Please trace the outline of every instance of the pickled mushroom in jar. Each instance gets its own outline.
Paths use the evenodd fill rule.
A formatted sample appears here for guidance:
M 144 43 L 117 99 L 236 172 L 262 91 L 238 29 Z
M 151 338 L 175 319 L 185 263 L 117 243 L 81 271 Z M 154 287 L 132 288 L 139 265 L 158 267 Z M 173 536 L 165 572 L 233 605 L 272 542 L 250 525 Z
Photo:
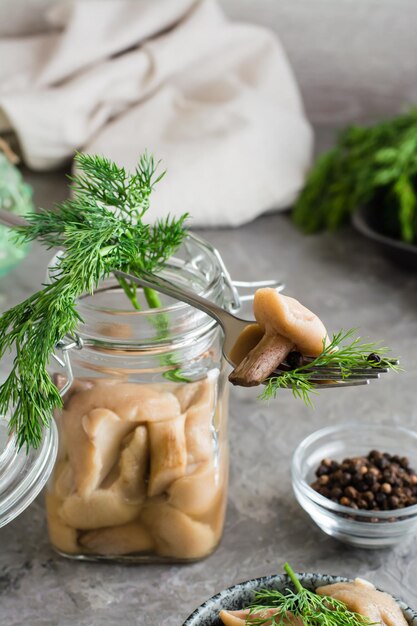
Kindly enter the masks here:
M 78 419 L 74 418 L 73 412 L 63 410 L 61 423 L 62 435 L 68 451 L 68 455 L 74 475 L 75 484 L 80 495 L 87 496 L 93 493 L 97 489 L 116 461 L 121 442 L 132 428 L 131 422 L 122 421 L 116 413 L 105 408 L 95 408 Z
M 61 505 L 62 501 L 51 493 L 47 491 L 46 496 L 46 510 L 49 536 L 52 544 L 58 550 L 68 554 L 76 554 L 80 552 L 79 546 L 77 540 L 77 533 L 76 529 L 66 524 L 62 519 L 59 513 L 59 509 Z
M 160 422 L 154 421 L 148 424 L 149 431 L 151 460 L 148 493 L 149 496 L 156 496 L 162 494 L 170 484 L 185 474 L 186 468 L 187 456 L 185 436 L 185 415 L 181 415 L 173 419 Z
M 256 291 L 253 307 L 257 325 L 253 324 L 246 327 L 239 337 L 232 351 L 236 359 L 236 367 L 228 378 L 233 384 L 245 386 L 253 386 L 262 383 L 283 362 L 291 351 L 298 350 L 302 355 L 316 356 L 320 355 L 328 341 L 327 331 L 319 318 L 295 299 L 278 293 L 274 288 L 264 288 Z
M 75 491 L 75 487 L 74 476 L 72 468 L 67 459 L 58 461 L 54 473 L 54 492 L 56 496 L 62 500 L 69 496 L 69 495 Z
M 66 524 L 74 528 L 81 529 L 92 529 L 110 526 L 122 525 L 137 518 L 143 505 L 126 500 L 121 492 L 111 489 L 97 489 L 87 496 L 83 496 L 77 493 L 72 494 L 65 499 L 58 511 L 61 518 Z
M 62 438 L 68 450 L 68 455 L 73 469 L 76 486 L 81 495 L 88 495 L 99 486 L 114 464 L 123 439 L 130 432 L 141 422 L 169 419 L 180 415 L 179 402 L 172 393 L 155 391 L 144 386 L 125 383 L 114 385 L 96 385 L 91 389 L 81 391 L 72 396 L 62 412 L 61 423 Z
M 186 412 L 185 431 L 188 465 L 193 465 L 197 463 L 205 462 L 213 456 L 213 443 L 212 422 L 215 409 L 215 392 L 216 390 L 215 381 L 205 380 L 198 384 L 198 388 L 193 398 L 193 402 L 188 408 Z
M 201 558 L 212 552 L 219 540 L 210 525 L 199 522 L 164 501 L 154 501 L 145 506 L 141 519 L 152 535 L 155 543 L 157 553 L 162 556 L 173 557 L 181 559 L 194 559 Z
M 168 503 L 181 510 L 188 515 L 195 516 L 203 515 L 212 509 L 219 492 L 219 477 L 212 463 L 206 462 L 196 466 L 193 472 L 174 481 L 168 488 Z
M 58 417 L 62 454 L 55 468 L 47 497 L 48 521 L 52 544 L 62 553 L 108 556 L 146 554 L 154 554 L 181 560 L 201 558 L 209 554 L 219 542 L 224 521 L 227 479 L 227 448 L 218 456 L 223 439 L 214 439 L 213 425 L 216 413 L 223 410 L 220 405 L 216 407 L 217 376 L 193 383 L 183 384 L 164 383 L 138 384 L 103 379 L 83 381 L 79 379 L 64 399 L 64 409 Z
M 149 460 L 149 440 L 147 428 L 143 425 L 138 425 L 134 431 L 123 440 L 119 460 L 117 466 L 114 480 L 110 476 L 107 483 L 113 488 L 119 489 L 126 499 L 141 502 L 146 498 L 146 477 Z
M 139 552 L 149 552 L 153 550 L 154 544 L 150 532 L 138 520 L 121 526 L 116 526 L 88 531 L 80 535 L 79 543 L 93 553 L 101 555 L 122 555 L 131 554 Z
M 352 582 L 343 582 L 322 586 L 316 589 L 316 593 L 332 597 L 344 603 L 348 609 L 359 614 L 369 618 L 373 623 L 385 626 L 407 626 L 408 623 L 403 614 L 402 610 L 392 596 L 384 592 L 378 591 L 373 584 L 365 580 L 357 578 Z

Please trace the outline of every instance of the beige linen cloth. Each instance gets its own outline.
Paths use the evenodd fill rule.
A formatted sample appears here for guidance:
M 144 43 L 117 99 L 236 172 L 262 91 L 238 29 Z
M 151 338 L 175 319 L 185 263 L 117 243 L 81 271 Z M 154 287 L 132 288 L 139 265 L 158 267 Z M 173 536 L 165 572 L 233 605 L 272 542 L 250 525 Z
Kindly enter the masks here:
M 312 133 L 304 115 L 300 96 L 286 57 L 275 35 L 258 26 L 229 22 L 213 0 L 80 0 L 69 4 L 57 3 L 47 14 L 52 29 L 39 35 L 0 39 L 0 129 L 12 128 L 18 136 L 25 160 L 32 169 L 49 170 L 71 159 L 75 149 L 102 154 L 133 170 L 142 151 L 147 149 L 163 162 L 169 174 L 158 184 L 151 214 L 155 217 L 187 211 L 192 215 L 191 226 L 240 225 L 265 211 L 288 206 L 302 185 L 311 157 Z

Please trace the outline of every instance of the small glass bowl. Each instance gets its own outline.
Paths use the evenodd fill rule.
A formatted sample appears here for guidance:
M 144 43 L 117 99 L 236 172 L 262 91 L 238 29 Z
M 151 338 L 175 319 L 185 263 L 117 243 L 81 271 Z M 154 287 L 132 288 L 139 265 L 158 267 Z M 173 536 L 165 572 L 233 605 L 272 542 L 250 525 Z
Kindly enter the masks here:
M 323 532 L 343 542 L 362 548 L 380 548 L 394 546 L 405 538 L 417 532 L 417 504 L 405 508 L 386 511 L 376 511 L 358 510 L 338 504 L 315 491 L 310 485 L 315 479 L 315 471 L 323 458 L 330 458 L 337 461 L 356 456 L 365 456 L 373 449 L 409 457 L 411 467 L 417 467 L 417 433 L 402 427 L 357 423 L 350 423 L 340 426 L 328 427 L 315 432 L 302 441 L 294 453 L 292 464 L 292 483 L 295 496 L 302 507 Z

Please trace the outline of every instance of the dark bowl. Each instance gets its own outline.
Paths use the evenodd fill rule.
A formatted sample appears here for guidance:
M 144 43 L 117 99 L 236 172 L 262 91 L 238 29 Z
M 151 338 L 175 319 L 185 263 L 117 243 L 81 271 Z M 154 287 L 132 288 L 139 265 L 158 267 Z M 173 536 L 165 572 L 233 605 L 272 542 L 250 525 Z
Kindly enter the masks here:
M 352 218 L 352 222 L 355 228 L 364 236 L 371 240 L 390 260 L 403 267 L 408 269 L 417 270 L 417 246 L 392 238 L 380 232 L 378 225 L 378 217 L 376 209 L 370 206 L 365 206 L 358 209 Z
M 201 605 L 188 617 L 182 626 L 223 626 L 218 616 L 221 609 L 232 610 L 239 610 L 246 607 L 253 601 L 255 591 L 262 589 L 275 589 L 283 591 L 290 586 L 289 579 L 286 575 L 274 575 L 254 579 L 237 584 L 224 590 L 210 598 Z M 304 586 L 313 590 L 322 585 L 348 581 L 349 579 L 338 576 L 327 575 L 315 573 L 301 573 L 297 575 Z M 417 613 L 402 602 L 397 599 L 406 619 L 411 626 L 417 626 Z

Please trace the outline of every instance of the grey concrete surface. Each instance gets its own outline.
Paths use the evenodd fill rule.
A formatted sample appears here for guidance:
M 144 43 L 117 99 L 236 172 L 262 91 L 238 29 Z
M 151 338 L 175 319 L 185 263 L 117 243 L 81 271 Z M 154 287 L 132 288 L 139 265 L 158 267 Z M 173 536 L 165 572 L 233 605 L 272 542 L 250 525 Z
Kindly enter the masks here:
M 205 561 L 187 566 L 128 566 L 69 562 L 54 554 L 48 543 L 42 497 L 10 525 L 0 530 L 0 624 L 4 626 L 180 626 L 187 615 L 202 601 L 217 591 L 238 581 L 278 571 L 288 559 L 296 569 L 365 577 L 417 608 L 417 537 L 406 541 L 393 550 L 367 551 L 347 547 L 323 535 L 310 522 L 294 500 L 290 483 L 290 461 L 293 450 L 304 436 L 325 425 L 360 420 L 401 424 L 417 428 L 417 277 L 393 266 L 376 252 L 369 243 L 349 229 L 334 235 L 326 234 L 306 238 L 294 229 L 287 215 L 275 215 L 262 218 L 238 230 L 205 231 L 203 235 L 219 248 L 235 279 L 257 279 L 276 276 L 286 281 L 288 294 L 298 297 L 321 316 L 330 331 L 356 326 L 362 335 L 383 340 L 400 356 L 406 372 L 375 383 L 366 388 L 324 391 L 315 401 L 315 410 L 308 409 L 285 391 L 268 404 L 257 401 L 257 390 L 232 389 L 230 413 L 231 471 L 229 505 L 223 542 L 215 554 Z M 40 286 L 49 254 L 35 244 L 28 258 L 8 276 L 0 280 L 1 309 L 11 305 Z M 66 195 L 63 173 L 32 176 L 37 204 L 47 206 Z M 8 367 L 4 363 L 0 371 L 3 375 Z

